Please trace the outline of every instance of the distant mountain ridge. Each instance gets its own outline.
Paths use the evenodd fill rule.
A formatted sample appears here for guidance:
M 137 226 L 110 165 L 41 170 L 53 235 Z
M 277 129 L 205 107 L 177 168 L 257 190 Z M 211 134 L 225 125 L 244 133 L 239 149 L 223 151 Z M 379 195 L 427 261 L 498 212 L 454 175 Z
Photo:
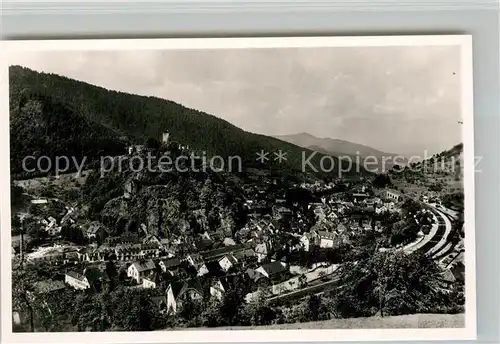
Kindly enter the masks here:
M 52 158 L 56 155 L 62 155 L 78 151 L 80 156 L 89 151 L 94 155 L 113 155 L 126 148 L 124 141 L 141 144 L 150 138 L 159 139 L 164 131 L 168 131 L 172 140 L 187 145 L 196 152 L 205 152 L 206 156 L 241 157 L 244 167 L 253 167 L 271 170 L 276 173 L 302 175 L 304 155 L 309 156 L 313 153 L 294 144 L 272 137 L 247 132 L 224 120 L 203 112 L 189 108 L 169 100 L 114 91 L 58 75 L 38 72 L 19 66 L 10 66 L 9 71 L 10 86 L 11 152 L 11 172 L 20 173 L 23 156 L 31 155 L 38 148 L 32 144 L 43 136 L 44 144 L 39 155 L 48 155 Z M 306 170 L 307 174 L 312 174 L 324 177 L 338 175 L 340 163 L 335 157 L 335 169 L 326 172 Z M 27 129 L 22 124 L 29 119 L 38 126 L 36 132 Z M 316 154 L 310 161 L 313 166 L 319 167 L 323 154 Z M 342 172 L 342 176 L 357 175 L 359 171 L 366 175 L 366 170 L 353 168 L 349 172 Z M 279 164 L 273 154 L 280 151 L 286 152 L 286 159 Z M 261 152 L 268 153 L 265 163 L 258 162 L 256 154 Z M 53 141 L 62 143 L 57 150 L 51 149 Z M 83 123 L 74 128 L 73 123 Z M 64 147 L 74 147 L 65 151 Z
M 394 164 L 394 158 L 398 158 L 396 162 L 403 165 L 406 164 L 406 158 L 399 154 L 383 152 L 374 148 L 365 145 L 337 139 L 329 138 L 320 138 L 308 133 L 303 132 L 301 133 L 286 135 L 274 135 L 275 138 L 309 149 L 333 156 L 351 158 L 355 163 L 357 156 L 360 162 L 366 161 L 366 165 L 370 163 L 365 158 L 371 157 L 371 161 L 376 160 L 377 164 L 371 163 L 369 165 L 381 169 L 384 157 L 386 159 L 385 168 L 391 168 Z
M 381 155 L 394 156 L 398 154 L 383 152 L 368 146 L 343 140 L 330 138 L 320 138 L 308 133 L 303 132 L 303 133 L 288 135 L 277 135 L 273 137 L 304 147 L 310 147 L 312 146 L 319 147 L 326 151 L 333 152 L 344 155 L 353 156 L 359 153 L 359 155 L 365 157 L 370 155 L 377 156 Z

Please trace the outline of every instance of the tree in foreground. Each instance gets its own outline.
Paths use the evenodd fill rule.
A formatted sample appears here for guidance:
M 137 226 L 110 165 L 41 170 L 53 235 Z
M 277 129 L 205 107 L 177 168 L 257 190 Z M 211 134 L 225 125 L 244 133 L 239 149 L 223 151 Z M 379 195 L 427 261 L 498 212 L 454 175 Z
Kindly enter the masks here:
M 447 288 L 442 284 L 441 269 L 434 261 L 422 254 L 418 253 L 407 254 L 401 251 L 388 251 L 384 252 L 375 252 L 372 257 L 356 263 L 347 264 L 343 270 L 341 279 L 345 284 L 334 293 L 336 311 L 343 317 L 371 316 L 378 313 L 382 316 L 389 315 L 397 315 L 419 313 L 455 313 L 463 311 L 463 299 L 458 289 L 453 287 Z

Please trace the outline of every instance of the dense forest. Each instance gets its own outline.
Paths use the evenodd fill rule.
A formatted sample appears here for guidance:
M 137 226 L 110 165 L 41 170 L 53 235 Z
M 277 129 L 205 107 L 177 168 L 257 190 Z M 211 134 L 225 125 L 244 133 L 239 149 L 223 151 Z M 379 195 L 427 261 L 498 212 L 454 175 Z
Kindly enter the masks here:
M 29 97 L 25 97 L 12 108 L 10 125 L 11 133 L 11 164 L 13 173 L 19 173 L 23 171 L 23 159 L 28 156 L 34 157 L 25 160 L 25 168 L 29 171 L 35 171 L 41 174 L 55 165 L 57 156 L 64 156 L 70 158 L 70 164 L 59 158 L 59 167 L 62 171 L 75 162 L 79 164 L 85 159 L 89 162 L 99 160 L 99 156 L 124 154 L 126 146 L 124 142 L 116 132 L 76 114 L 71 108 L 46 96 L 40 95 L 30 95 Z M 43 156 L 48 158 L 38 159 Z
M 19 66 L 10 66 L 11 152 L 11 166 L 13 174 L 21 172 L 23 157 L 34 153 L 51 157 L 59 155 L 74 156 L 90 155 L 87 162 L 97 155 L 118 155 L 126 146 L 125 142 L 142 144 L 150 138 L 159 138 L 163 132 L 170 132 L 172 139 L 187 146 L 196 152 L 206 152 L 207 156 L 219 155 L 223 157 L 240 156 L 245 166 L 274 167 L 278 166 L 273 160 L 273 152 L 282 151 L 287 152 L 286 161 L 279 166 L 286 170 L 298 171 L 302 169 L 302 156 L 304 149 L 271 137 L 247 132 L 219 118 L 181 105 L 172 101 L 151 97 L 140 96 L 109 90 L 71 79 L 53 74 L 41 73 Z M 271 152 L 269 164 L 261 166 L 256 162 L 256 153 L 262 150 Z M 319 171 L 322 154 L 317 154 L 310 161 Z M 329 174 L 338 175 L 339 160 L 335 159 L 335 167 Z M 353 164 L 346 176 L 358 173 L 358 168 Z M 329 170 L 331 162 L 324 161 L 325 169 Z M 343 165 L 343 170 L 348 169 L 349 165 L 346 161 Z M 313 152 L 306 150 L 306 158 Z

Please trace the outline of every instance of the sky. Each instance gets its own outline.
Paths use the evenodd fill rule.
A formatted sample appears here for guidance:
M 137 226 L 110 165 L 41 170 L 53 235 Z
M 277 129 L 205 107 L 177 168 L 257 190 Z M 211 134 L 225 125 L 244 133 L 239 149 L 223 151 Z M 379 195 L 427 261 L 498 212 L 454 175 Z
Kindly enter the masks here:
M 247 131 L 268 135 L 280 135 L 306 132 L 318 137 L 326 137 L 360 143 L 389 153 L 422 156 L 426 150 L 431 154 L 446 150 L 462 141 L 460 123 L 460 47 L 446 46 L 428 46 L 394 47 L 354 47 L 206 50 L 120 51 L 81 51 L 25 52 L 10 56 L 10 65 L 20 65 L 39 71 L 55 73 L 114 90 L 168 99 L 222 118 Z

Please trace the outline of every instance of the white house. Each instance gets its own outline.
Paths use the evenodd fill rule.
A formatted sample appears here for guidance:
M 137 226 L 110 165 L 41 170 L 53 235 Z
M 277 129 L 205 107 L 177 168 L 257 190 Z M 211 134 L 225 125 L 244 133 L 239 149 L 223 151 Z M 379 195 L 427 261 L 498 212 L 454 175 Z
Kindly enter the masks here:
M 218 262 L 221 268 L 224 272 L 226 272 L 238 263 L 237 259 L 232 255 L 230 254 L 226 254 L 228 255 L 224 255 Z
M 227 246 L 232 246 L 236 245 L 236 243 L 233 238 L 229 237 L 226 237 L 223 242 L 224 245 Z
M 75 222 L 71 217 L 74 212 L 75 212 L 75 208 L 71 207 L 66 207 L 67 211 L 67 213 L 63 216 L 61 220 L 61 224 L 63 225 L 68 222 L 71 224 L 75 223 Z
M 87 289 L 91 287 L 89 282 L 86 276 L 83 275 L 72 271 L 70 271 L 65 274 L 65 283 L 78 290 L 83 290 Z
M 269 255 L 270 251 L 270 246 L 267 242 L 259 244 L 255 247 L 255 250 L 257 257 L 258 262 L 260 262 L 265 259 Z
M 229 290 L 229 287 L 226 281 L 218 279 L 214 281 L 214 282 L 210 287 L 210 295 L 220 301 L 223 297 L 225 293 Z
M 325 219 L 326 215 L 323 208 L 322 207 L 318 207 L 314 209 L 314 213 L 317 221 L 323 221 L 321 220 Z
M 48 203 L 48 200 L 46 199 L 35 199 L 31 200 L 31 203 L 34 204 L 44 204 Z
M 312 233 L 304 233 L 300 239 L 301 247 L 302 245 L 303 250 L 307 252 L 315 245 L 316 245 L 316 237 L 315 233 L 311 232 Z
M 89 239 L 96 238 L 102 235 L 106 232 L 104 228 L 104 225 L 99 222 L 95 221 L 91 223 L 90 223 L 86 231 L 86 235 Z
M 101 284 L 109 282 L 109 277 L 106 272 L 95 268 L 88 267 L 84 269 L 82 274 L 77 273 L 73 271 L 70 271 L 65 274 L 65 282 L 69 285 L 78 290 L 83 290 L 91 288 Z
M 148 275 L 143 277 L 142 282 L 142 287 L 145 288 L 156 288 L 159 282 L 158 277 L 159 276 L 155 273 L 151 273 Z
M 390 210 L 384 205 L 380 206 L 379 206 L 375 208 L 375 213 L 377 214 L 381 214 Z
M 201 255 L 196 253 L 195 253 L 188 255 L 186 258 L 186 260 L 191 266 L 196 267 L 203 264 L 204 262 L 204 261 Z
M 209 273 L 209 271 L 206 265 L 204 263 L 201 265 L 196 267 L 197 271 L 197 276 L 201 277 Z
M 259 231 L 264 232 L 269 231 L 267 232 L 274 233 L 275 229 L 276 229 L 272 222 L 271 222 L 267 220 L 263 219 L 259 221 L 258 221 L 256 225 L 256 227 Z
M 48 234 L 52 236 L 57 234 L 60 233 L 61 229 L 61 227 L 57 225 L 57 220 L 54 218 L 50 216 L 49 218 L 48 216 L 48 221 L 46 221 L 46 225 L 45 229 Z
M 389 199 L 394 201 L 397 202 L 401 200 L 401 195 L 399 192 L 391 190 L 385 190 L 384 195 L 386 199 Z
M 150 234 L 143 239 L 143 244 L 154 244 L 160 247 L 162 246 L 161 241 L 156 235 Z
M 322 248 L 331 248 L 333 247 L 338 236 L 338 234 L 334 232 L 319 231 L 318 233 L 319 239 L 319 246 Z
M 339 217 L 335 211 L 331 210 L 331 212 L 330 210 L 326 216 L 327 219 L 331 221 L 335 221 L 339 219 Z
M 190 280 L 192 281 L 181 283 L 171 283 L 166 291 L 167 303 L 167 312 L 176 314 L 180 309 L 182 305 L 183 300 L 188 299 L 192 301 L 199 301 L 203 300 L 203 290 L 199 282 L 195 280 Z
M 197 273 L 197 276 L 202 276 L 208 273 L 209 271 L 206 265 L 205 265 L 203 257 L 199 254 L 198 253 L 194 253 L 187 256 L 186 259 L 187 262 L 196 269 Z
M 149 244 L 144 244 L 140 245 L 141 250 L 140 253 L 141 257 L 145 258 L 154 257 L 159 257 L 161 250 L 160 251 L 160 246 L 156 243 L 147 243 Z
M 202 235 L 201 233 L 201 238 L 207 240 L 212 240 L 212 239 L 209 233 L 207 232 L 209 231 L 205 231 Z
M 154 271 L 156 267 L 153 261 L 152 260 L 148 260 L 146 261 L 137 261 L 131 264 L 128 268 L 127 272 L 127 276 L 134 279 L 138 284 L 142 283 L 142 279 L 149 274 Z

